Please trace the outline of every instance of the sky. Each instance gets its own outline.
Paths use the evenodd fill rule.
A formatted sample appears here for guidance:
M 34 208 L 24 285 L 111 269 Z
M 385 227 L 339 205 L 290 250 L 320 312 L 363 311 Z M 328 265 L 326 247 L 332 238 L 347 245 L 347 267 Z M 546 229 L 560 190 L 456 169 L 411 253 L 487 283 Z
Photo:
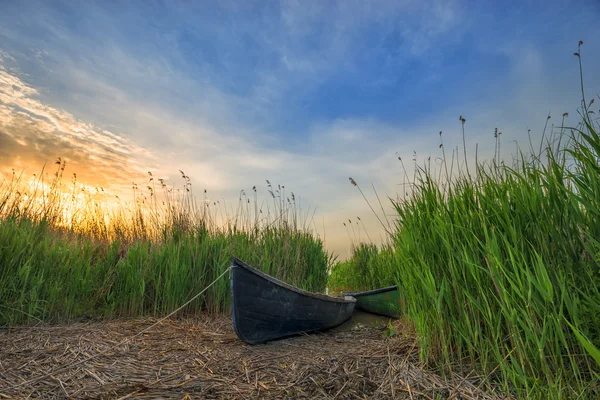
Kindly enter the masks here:
M 600 93 L 600 24 L 600 3 L 596 0 L 566 1 L 439 1 L 435 0 L 319 1 L 28 1 L 1 0 L 0 13 L 0 171 L 6 175 L 14 168 L 30 175 L 62 156 L 81 182 L 125 193 L 134 181 L 144 186 L 148 171 L 174 185 L 180 182 L 183 170 L 197 190 L 206 189 L 211 196 L 236 202 L 242 189 L 249 193 L 255 185 L 260 196 L 269 197 L 266 180 L 296 194 L 305 209 L 315 210 L 314 227 L 325 240 L 327 248 L 344 258 L 352 243 L 343 222 L 360 218 L 373 241 L 386 235 L 361 194 L 348 181 L 352 176 L 375 205 L 375 187 L 387 214 L 393 215 L 389 199 L 402 194 L 403 171 L 399 156 L 409 170 L 415 153 L 418 161 L 441 158 L 439 131 L 443 131 L 444 149 L 463 148 L 460 114 L 466 119 L 465 134 L 468 157 L 472 160 L 477 146 L 478 158 L 490 157 L 495 150 L 494 128 L 501 130 L 501 155 L 508 160 L 516 145 L 528 147 L 528 129 L 534 139 L 540 137 L 549 112 L 552 124 L 560 124 L 560 115 L 570 112 L 568 121 L 575 124 L 581 97 L 577 59 L 572 55 L 581 39 L 584 43 L 581 49 L 587 97 Z

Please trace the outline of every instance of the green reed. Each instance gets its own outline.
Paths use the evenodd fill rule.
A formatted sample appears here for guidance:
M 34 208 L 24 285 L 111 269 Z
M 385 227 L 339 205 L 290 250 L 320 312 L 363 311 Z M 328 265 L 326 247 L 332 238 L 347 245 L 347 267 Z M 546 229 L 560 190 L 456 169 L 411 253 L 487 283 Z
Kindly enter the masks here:
M 159 190 L 152 186 L 153 178 L 150 173 L 148 190 L 144 194 L 134 185 L 135 201 L 110 203 L 100 190 L 77 197 L 68 195 L 63 181 L 64 161 L 59 160 L 51 183 L 40 188 L 40 178 L 26 183 L 16 175 L 0 183 L 0 325 L 12 325 L 26 322 L 148 315 L 162 315 L 175 309 L 204 288 L 229 267 L 231 257 L 235 256 L 285 281 L 308 290 L 320 292 L 325 289 L 328 270 L 334 258 L 324 250 L 322 241 L 309 228 L 310 222 L 300 217 L 306 214 L 295 206 L 295 194 L 282 200 L 284 190 L 268 188 L 272 203 L 258 205 L 257 188 L 253 187 L 254 199 L 250 200 L 241 192 L 236 210 L 228 209 L 216 202 L 209 202 L 206 192 L 198 205 L 193 195 L 189 177 L 182 173 L 183 183 L 180 188 L 167 187 L 161 179 Z M 227 312 L 229 305 L 229 279 L 224 277 L 182 312 L 191 313 L 204 310 L 212 312 Z
M 397 214 L 395 231 L 389 236 L 390 243 L 379 251 L 370 246 L 359 247 L 350 260 L 333 268 L 329 286 L 352 284 L 358 288 L 369 288 L 385 280 L 373 281 L 366 272 L 376 265 L 400 286 L 407 314 L 418 332 L 422 358 L 440 366 L 442 370 L 473 369 L 479 373 L 482 385 L 493 385 L 503 392 L 522 398 L 600 398 L 598 351 L 600 344 L 600 138 L 598 125 L 591 108 L 594 102 L 582 100 L 581 121 L 575 128 L 565 128 L 567 113 L 563 115 L 561 126 L 544 135 L 540 151 L 514 154 L 512 166 L 503 165 L 498 154 L 486 163 L 478 161 L 475 170 L 459 166 L 457 153 L 436 172 L 428 164 L 418 169 L 410 183 L 412 189 L 403 199 L 392 201 Z M 354 280 L 344 281 L 342 272 L 354 272 Z M 463 132 L 466 120 L 460 116 Z M 497 147 L 500 134 L 496 132 Z
M 347 260 L 339 262 L 332 267 L 328 282 L 328 287 L 331 293 L 335 293 L 370 290 L 390 286 L 396 284 L 394 277 L 394 261 L 395 254 L 392 247 L 386 246 L 379 248 L 373 244 L 361 243 L 353 247 L 351 257 Z

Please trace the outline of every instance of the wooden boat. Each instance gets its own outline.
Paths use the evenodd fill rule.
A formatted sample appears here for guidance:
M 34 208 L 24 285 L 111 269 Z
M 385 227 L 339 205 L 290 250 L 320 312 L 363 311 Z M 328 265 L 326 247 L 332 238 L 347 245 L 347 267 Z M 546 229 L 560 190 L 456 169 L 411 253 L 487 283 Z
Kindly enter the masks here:
M 249 344 L 257 344 L 306 332 L 317 331 L 334 327 L 344 322 L 351 317 L 356 303 L 355 299 L 351 297 L 334 297 L 322 294 L 311 293 L 280 281 L 248 265 L 234 257 L 231 264 L 231 276 L 232 312 L 233 326 L 236 333 L 243 341 Z
M 351 293 L 344 293 L 344 295 L 354 297 L 357 301 L 356 308 L 375 314 L 396 318 L 400 318 L 400 297 L 397 285 L 363 292 Z

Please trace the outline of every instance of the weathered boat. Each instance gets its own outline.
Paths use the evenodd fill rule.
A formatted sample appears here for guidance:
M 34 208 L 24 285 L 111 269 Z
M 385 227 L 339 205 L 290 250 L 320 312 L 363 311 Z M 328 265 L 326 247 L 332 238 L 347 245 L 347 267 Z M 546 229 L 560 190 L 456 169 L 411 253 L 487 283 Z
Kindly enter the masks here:
M 401 313 L 400 294 L 397 286 L 392 286 L 363 292 L 351 293 L 345 293 L 342 295 L 354 297 L 357 301 L 356 308 L 366 311 L 370 313 L 377 314 L 394 318 L 399 318 Z
M 308 292 L 283 282 L 246 264 L 240 260 L 234 257 L 231 263 L 231 277 L 230 281 L 232 298 L 232 316 L 234 329 L 239 338 L 249 344 L 256 344 L 287 337 L 303 333 L 323 330 L 337 326 L 349 319 L 357 301 L 350 296 L 336 297 Z

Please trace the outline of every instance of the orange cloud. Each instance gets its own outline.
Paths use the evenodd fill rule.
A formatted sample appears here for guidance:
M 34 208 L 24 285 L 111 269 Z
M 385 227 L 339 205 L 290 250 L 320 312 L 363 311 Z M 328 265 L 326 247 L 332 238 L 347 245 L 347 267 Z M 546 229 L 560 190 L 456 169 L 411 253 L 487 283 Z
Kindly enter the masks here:
M 95 186 L 107 188 L 116 193 L 122 193 L 131 187 L 132 182 L 144 182 L 147 178 L 148 165 L 154 165 L 154 158 L 150 152 L 109 131 L 84 122 L 67 112 L 44 104 L 36 99 L 37 91 L 0 66 L 0 171 L 9 172 L 13 169 L 26 175 L 39 173 L 45 164 L 52 164 L 59 157 L 67 161 L 67 174 L 76 173 L 78 181 L 88 186 Z

